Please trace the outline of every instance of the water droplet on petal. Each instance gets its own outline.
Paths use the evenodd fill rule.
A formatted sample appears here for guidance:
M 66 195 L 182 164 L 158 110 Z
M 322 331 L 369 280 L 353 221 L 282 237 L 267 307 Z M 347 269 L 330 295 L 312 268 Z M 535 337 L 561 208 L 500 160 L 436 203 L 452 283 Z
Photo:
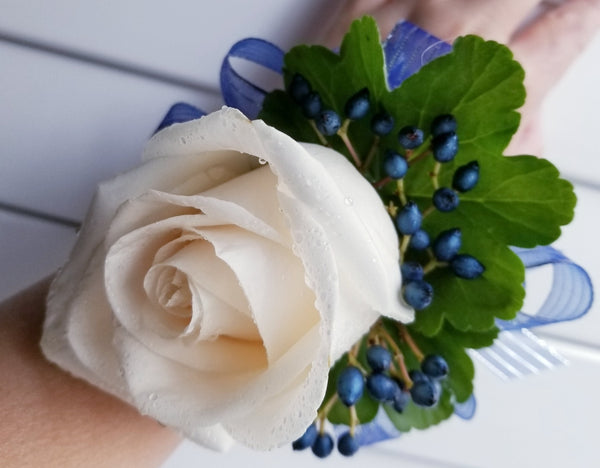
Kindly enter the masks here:
M 151 393 L 148 395 L 148 399 L 151 401 L 156 401 L 157 397 L 158 397 L 156 393 Z
M 267 161 L 265 159 L 261 158 L 258 159 L 259 164 L 263 165 L 267 163 Z
M 350 206 L 352 206 L 354 203 L 353 199 L 349 197 L 346 197 L 344 200 L 345 205 Z

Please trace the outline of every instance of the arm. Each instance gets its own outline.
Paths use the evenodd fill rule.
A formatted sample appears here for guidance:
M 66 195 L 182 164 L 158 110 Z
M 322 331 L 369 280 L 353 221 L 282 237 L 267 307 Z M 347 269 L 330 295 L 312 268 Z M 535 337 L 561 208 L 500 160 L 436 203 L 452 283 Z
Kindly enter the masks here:
M 134 409 L 80 380 L 74 378 L 45 360 L 39 348 L 39 342 L 44 314 L 44 303 L 50 280 L 46 279 L 0 304 L 0 458 L 5 468 L 33 466 L 60 467 L 158 467 L 180 441 L 179 437 L 153 420 L 142 416 Z

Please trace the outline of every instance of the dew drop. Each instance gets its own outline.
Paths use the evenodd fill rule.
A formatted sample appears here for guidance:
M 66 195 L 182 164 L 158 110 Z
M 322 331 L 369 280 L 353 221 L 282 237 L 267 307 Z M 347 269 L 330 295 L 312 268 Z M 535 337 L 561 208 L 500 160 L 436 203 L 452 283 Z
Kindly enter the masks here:
M 345 205 L 348 206 L 352 206 L 354 203 L 353 199 L 349 197 L 346 197 L 344 200 Z
M 153 402 L 156 401 L 157 397 L 157 394 L 155 393 L 151 393 L 148 395 L 148 399 Z
M 261 158 L 258 159 L 259 164 L 264 165 L 268 162 L 265 159 Z

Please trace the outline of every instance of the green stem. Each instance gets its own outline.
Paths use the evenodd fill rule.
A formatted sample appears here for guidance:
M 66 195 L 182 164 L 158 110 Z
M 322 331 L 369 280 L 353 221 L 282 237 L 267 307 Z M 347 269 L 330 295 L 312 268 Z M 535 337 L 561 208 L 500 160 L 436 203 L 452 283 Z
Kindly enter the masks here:
M 422 217 L 423 219 L 430 215 L 431 213 L 435 211 L 435 207 L 434 205 L 430 205 L 422 214 Z
M 438 178 L 441 167 L 441 163 L 436 161 L 433 171 L 430 174 L 431 179 L 434 190 L 437 190 L 439 187 L 439 183 Z
M 318 413 L 317 418 L 319 421 L 319 433 L 324 435 L 325 429 L 325 423 L 327 416 L 338 399 L 338 395 L 336 391 L 329 399 L 327 402 Z
M 400 258 L 403 259 L 410 242 L 411 236 L 409 235 L 404 235 L 401 242 L 400 247 Z
M 417 345 L 414 341 L 407 328 L 403 324 L 398 324 L 398 329 L 401 337 L 406 343 L 409 347 L 419 362 L 420 362 L 424 359 L 424 355 Z
M 407 200 L 404 189 L 404 179 L 398 179 L 397 182 L 398 195 L 402 205 L 406 205 L 407 201 Z
M 361 169 L 361 171 L 363 174 L 368 170 L 374 159 L 378 148 L 379 142 L 379 136 L 375 136 L 373 142 L 366 159 Z
M 400 375 L 402 379 L 406 385 L 406 389 L 410 389 L 413 384 L 412 380 L 409 375 L 405 362 L 403 353 L 393 339 L 385 329 L 383 325 L 380 325 L 378 331 L 380 335 L 387 343 L 392 349 L 394 353 L 394 357 L 399 369 Z
M 359 424 L 360 422 L 357 415 L 356 408 L 354 405 L 349 408 L 350 412 L 350 432 L 351 436 L 354 436 L 355 430 L 355 429 Z
M 331 147 L 326 139 L 321 133 L 316 126 L 315 122 L 313 120 L 309 120 L 310 125 L 313 129 L 320 141 L 322 146 Z
M 443 267 L 447 266 L 447 262 L 440 262 L 435 259 L 436 258 L 431 258 L 431 259 L 423 268 L 423 272 L 425 275 L 429 273 L 439 267 Z
M 354 162 L 355 166 L 360 170 L 362 163 L 353 146 L 351 142 L 348 137 L 348 127 L 351 119 L 346 119 L 343 124 L 337 132 L 337 135 L 341 138 L 349 152 Z

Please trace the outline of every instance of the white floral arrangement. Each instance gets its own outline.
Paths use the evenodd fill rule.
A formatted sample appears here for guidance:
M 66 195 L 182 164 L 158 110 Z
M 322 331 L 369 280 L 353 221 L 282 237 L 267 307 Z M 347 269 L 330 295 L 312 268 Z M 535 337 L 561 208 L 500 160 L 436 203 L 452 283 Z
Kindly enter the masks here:
M 338 439 L 338 448 L 345 456 L 386 435 L 370 436 L 360 430 L 385 414 L 399 431 L 436 425 L 472 397 L 473 366 L 464 349 L 491 346 L 501 328 L 530 326 L 518 313 L 523 300 L 524 255 L 508 246 L 530 248 L 552 242 L 572 216 L 575 199 L 571 187 L 548 162 L 529 156 L 505 157 L 501 154 L 518 125 L 517 107 L 523 102 L 522 71 L 504 46 L 471 36 L 457 40 L 454 49 L 408 23 L 401 23 L 382 47 L 372 18 L 355 21 L 338 54 L 324 48 L 301 46 L 284 55 L 265 42 L 257 61 L 266 64 L 274 57 L 284 72 L 286 87 L 265 97 L 224 62 L 222 78 L 227 107 L 205 116 L 190 106 L 176 105 L 146 147 L 140 166 L 99 186 L 71 257 L 55 278 L 48 296 L 42 348 L 49 360 L 206 447 L 226 451 L 235 441 L 262 451 L 294 442 L 295 449 L 311 447 L 317 456 L 327 456 L 335 446 L 325 421 L 349 426 Z M 565 313 L 570 318 L 586 312 L 592 300 L 588 276 L 578 305 Z M 541 199 L 559 202 L 551 213 L 535 210 Z M 469 54 L 473 70 L 483 66 L 488 72 L 468 74 L 463 60 Z M 243 42 L 229 56 L 242 56 Z M 509 188 L 496 191 L 500 178 Z

